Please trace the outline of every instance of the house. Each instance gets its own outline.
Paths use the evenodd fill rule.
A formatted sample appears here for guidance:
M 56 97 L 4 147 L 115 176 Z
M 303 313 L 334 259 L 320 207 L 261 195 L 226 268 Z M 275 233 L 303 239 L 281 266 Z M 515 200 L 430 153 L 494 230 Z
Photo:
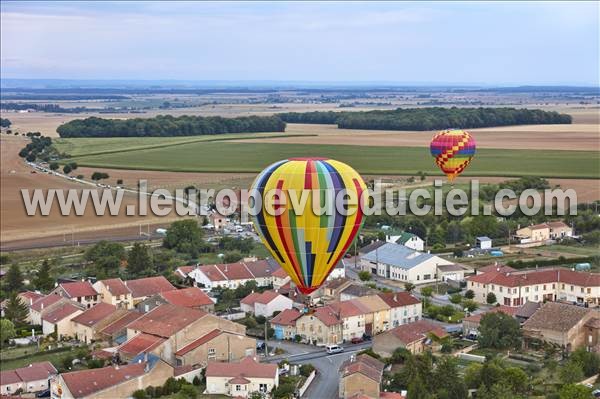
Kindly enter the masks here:
M 162 386 L 168 378 L 174 376 L 174 368 L 154 355 L 143 355 L 128 364 L 124 365 L 117 365 L 100 368 L 75 371 L 61 374 L 51 380 L 51 398 L 70 399 L 81 399 L 126 398 L 131 397 L 132 393 L 139 389 L 144 389 L 149 386 Z
M 290 276 L 288 274 L 284 269 L 280 267 L 279 269 L 275 270 L 272 274 L 272 281 L 273 289 L 279 292 L 279 291 L 284 285 L 288 284 L 291 280 Z
M 232 331 L 228 331 L 217 328 L 201 336 L 187 345 L 178 350 L 175 354 L 177 366 L 198 366 L 205 367 L 207 363 L 212 361 L 225 362 L 240 358 L 240 355 L 247 356 L 254 356 L 255 352 L 256 340 L 245 335 Z
M 414 354 L 421 353 L 429 349 L 434 350 L 438 350 L 440 345 L 430 339 L 430 333 L 439 338 L 445 338 L 448 334 L 442 327 L 425 320 L 420 320 L 412 323 L 401 325 L 378 335 L 374 336 L 372 348 L 375 353 L 384 357 L 390 357 L 396 349 L 400 347 L 405 348 Z
M 518 321 L 522 324 L 532 316 L 542 305 L 538 302 L 526 301 L 524 305 L 516 309 L 516 311 L 514 315 Z
M 43 297 L 33 302 L 29 309 L 29 319 L 31 320 L 31 324 L 36 325 L 42 325 L 42 316 L 57 306 L 64 303 L 71 302 L 69 300 L 57 295 L 50 294 Z
M 393 231 L 391 232 L 386 232 L 386 242 L 400 244 L 417 251 L 424 251 L 424 240 L 412 233 L 403 231 Z
M 380 292 L 376 289 L 368 287 L 364 285 L 352 282 L 352 283 L 341 288 L 339 295 L 339 300 L 344 301 L 350 300 L 369 295 L 375 295 Z
M 261 293 L 255 292 L 251 293 L 240 301 L 240 304 L 242 311 L 252 313 L 257 316 L 271 317 L 275 311 L 281 312 L 286 309 L 291 309 L 293 305 L 293 301 L 290 299 L 274 291 L 267 290 Z
M 595 307 L 600 306 L 600 273 L 581 272 L 563 268 L 543 268 L 532 270 L 502 272 L 503 268 L 498 268 L 467 278 L 467 288 L 472 290 L 475 294 L 474 300 L 485 304 L 488 293 L 494 293 L 499 304 L 518 307 L 526 302 L 563 301 Z
M 75 330 L 71 321 L 72 318 L 77 316 L 85 310 L 82 305 L 69 301 L 64 302 L 60 302 L 57 306 L 46 312 L 42 316 L 42 331 L 44 335 L 55 333 L 58 340 L 68 339 L 76 336 Z
M 573 237 L 573 228 L 561 221 L 552 221 L 547 223 L 547 224 L 550 229 L 550 239 L 557 240 L 566 238 Z
M 49 389 L 49 380 L 58 374 L 56 368 L 48 361 L 29 364 L 28 366 L 10 370 L 0 371 L 0 394 L 5 395 L 12 395 L 19 391 L 23 393 L 33 393 L 43 391 Z
M 492 239 L 486 236 L 479 236 L 481 237 L 476 237 L 476 247 L 482 250 L 492 249 Z
M 335 279 L 327 280 L 324 285 L 324 296 L 325 296 L 334 300 L 340 300 L 341 291 L 346 288 L 353 284 L 353 280 L 344 277 L 336 278 Z
M 221 318 L 200 310 L 182 307 L 169 304 L 164 304 L 153 309 L 127 326 L 127 341 L 117 348 L 122 358 L 129 359 L 138 355 L 143 352 L 155 354 L 171 365 L 177 365 L 177 352 L 212 331 L 217 329 L 240 335 L 245 335 L 246 329 L 243 325 Z M 246 340 L 230 340 L 231 346 L 225 353 L 231 361 L 255 354 L 255 339 Z M 188 364 L 206 364 L 208 358 L 193 358 L 187 357 Z
M 345 272 L 346 268 L 345 264 L 344 259 L 342 259 L 337 262 L 335 266 L 330 272 L 326 279 L 327 280 L 337 279 L 345 277 Z
M 362 338 L 366 332 L 366 313 L 364 307 L 359 304 L 354 300 L 350 301 L 333 302 L 328 305 L 336 314 L 337 318 L 341 320 L 342 324 L 342 338 L 344 342 L 349 342 L 354 338 Z
M 533 225 L 518 229 L 514 234 L 513 239 L 517 240 L 520 244 L 544 243 L 550 239 L 550 227 L 545 223 L 541 224 Z
M 377 334 L 388 329 L 390 325 L 390 308 L 384 300 L 377 295 L 367 295 L 369 296 L 360 297 L 352 300 L 355 304 L 361 308 L 365 317 L 365 334 L 370 335 Z
M 293 308 L 284 310 L 273 318 L 270 322 L 271 326 L 274 330 L 274 338 L 279 340 L 286 339 L 291 340 L 295 338 L 296 334 L 296 320 L 302 316 L 302 313 L 297 310 Z
M 78 281 L 72 282 L 60 283 L 51 293 L 71 300 L 75 302 L 79 303 L 85 307 L 89 308 L 100 302 L 100 296 L 89 281 Z
M 376 250 L 382 246 L 386 244 L 386 241 L 382 241 L 376 240 L 378 241 L 374 241 L 369 244 L 364 246 L 359 249 L 359 255 L 364 255 L 371 252 Z
M 522 330 L 525 347 L 535 345 L 539 342 L 544 342 L 556 345 L 570 352 L 578 348 L 583 347 L 590 350 L 599 344 L 600 328 L 598 328 L 600 317 L 600 311 L 564 303 L 548 302 L 541 306 L 530 318 L 523 323 Z
M 189 288 L 170 290 L 154 295 L 142 301 L 135 306 L 141 312 L 146 313 L 160 305 L 168 303 L 179 306 L 192 308 L 209 312 L 214 312 L 214 301 L 203 291 L 197 287 L 189 287 Z
M 397 327 L 397 326 L 414 322 L 420 320 L 422 317 L 422 304 L 420 300 L 407 292 L 390 292 L 388 293 L 382 293 L 376 294 L 388 305 L 390 314 L 389 319 L 389 328 Z
M 29 311 L 26 320 L 27 322 L 31 322 L 31 313 L 30 309 L 33 303 L 38 300 L 44 297 L 44 295 L 38 292 L 30 291 L 25 291 L 17 294 L 17 298 L 25 305 L 26 305 Z M 5 307 L 8 302 L 8 299 L 6 299 L 0 303 L 0 317 L 5 317 L 4 312 Z
M 87 344 L 92 342 L 98 339 L 98 332 L 109 324 L 125 315 L 128 312 L 124 309 L 119 309 L 114 305 L 102 302 L 88 309 L 71 319 L 73 329 L 76 339 Z
M 238 362 L 231 362 L 225 363 L 211 362 L 207 365 L 205 374 L 206 378 L 206 394 L 218 394 L 234 397 L 249 398 L 253 392 L 257 392 L 267 395 L 275 388 L 279 386 L 279 378 L 276 364 L 267 364 L 259 363 L 249 356 Z
M 217 212 L 214 212 L 209 215 L 209 222 L 217 232 L 221 230 L 224 229 L 229 222 L 229 220 L 226 216 L 222 215 Z
M 142 313 L 134 310 L 129 310 L 123 315 L 97 331 L 98 339 L 109 342 L 110 345 L 119 345 L 126 341 L 127 335 L 127 326 L 142 316 Z
M 132 294 L 133 306 L 146 299 L 151 296 L 161 293 L 165 291 L 170 291 L 176 289 L 164 276 L 157 276 L 153 277 L 142 278 L 138 279 L 125 281 L 125 284 Z
M 493 271 L 505 273 L 508 273 L 517 271 L 517 270 L 509 266 L 505 265 L 499 265 L 496 261 L 496 263 L 476 269 L 475 272 L 477 275 L 482 274 Z
M 350 359 L 343 362 L 340 367 L 339 371 L 340 375 L 339 382 L 339 397 L 345 399 L 354 397 L 358 394 L 368 398 L 379 398 L 381 393 L 380 388 L 382 381 L 384 367 L 384 363 L 366 354 L 357 355 L 353 355 Z
M 101 301 L 105 303 L 113 305 L 119 308 L 128 309 L 133 309 L 133 298 L 131 290 L 127 286 L 120 278 L 114 278 L 112 279 L 100 280 L 93 284 L 94 289 L 99 292 Z
M 435 282 L 438 274 L 438 266 L 453 264 L 451 262 L 431 254 L 419 252 L 405 246 L 393 243 L 387 243 L 376 250 L 368 253 L 361 257 L 361 263 L 364 270 L 370 271 L 378 276 L 394 280 L 416 284 L 421 284 Z
M 175 275 L 182 280 L 186 280 L 187 279 L 190 272 L 196 268 L 196 266 L 179 266 L 174 272 Z
M 479 328 L 482 317 L 487 314 L 497 312 L 501 312 L 513 317 L 515 317 L 516 313 L 521 308 L 510 307 L 502 305 L 493 308 L 487 311 L 476 314 L 469 315 L 463 318 L 462 324 L 463 334 L 477 336 L 479 332 Z
M 438 266 L 438 279 L 443 282 L 454 282 L 459 283 L 465 280 L 465 274 L 469 269 L 461 265 L 457 264 L 450 264 L 448 265 L 444 265 Z
M 286 283 L 281 280 L 284 280 L 287 275 L 275 261 L 270 259 L 235 263 L 206 265 L 198 266 L 188 273 L 189 278 L 193 280 L 197 286 L 202 288 L 211 289 L 218 287 L 234 289 L 243 284 L 254 279 L 259 287 L 264 287 L 276 284 L 280 286 Z M 277 277 L 273 276 L 277 273 Z
M 296 320 L 296 333 L 300 336 L 302 341 L 311 344 L 320 346 L 338 344 L 343 343 L 342 322 L 335 310 L 328 306 L 323 306 L 315 309 L 304 314 Z

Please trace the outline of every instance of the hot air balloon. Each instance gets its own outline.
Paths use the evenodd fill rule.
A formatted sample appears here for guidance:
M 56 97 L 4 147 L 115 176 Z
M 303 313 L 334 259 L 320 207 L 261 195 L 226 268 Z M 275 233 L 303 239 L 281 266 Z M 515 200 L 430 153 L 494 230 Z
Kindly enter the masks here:
M 329 274 L 348 249 L 363 224 L 364 216 L 361 206 L 366 188 L 364 181 L 356 171 L 346 164 L 332 159 L 322 158 L 292 158 L 279 161 L 269 166 L 259 174 L 252 185 L 250 203 L 253 210 L 255 227 L 272 256 L 290 276 L 292 280 L 302 293 L 309 294 L 322 285 Z M 334 202 L 330 208 L 324 206 L 326 198 L 334 199 L 341 190 L 354 195 L 355 201 L 350 200 L 345 207 L 346 211 L 337 209 Z M 270 193 L 277 193 L 278 198 L 271 198 Z M 315 213 L 315 207 L 326 211 Z M 268 209 L 278 210 L 274 216 Z M 302 194 L 308 199 L 302 204 Z M 262 201 L 262 205 L 258 207 L 257 201 Z M 297 198 L 295 205 L 290 201 Z
M 475 153 L 476 147 L 475 140 L 468 132 L 457 129 L 448 129 L 440 132 L 434 136 L 430 144 L 430 150 L 433 157 L 435 157 L 435 161 L 438 166 L 447 176 L 450 181 L 464 171 L 471 161 Z

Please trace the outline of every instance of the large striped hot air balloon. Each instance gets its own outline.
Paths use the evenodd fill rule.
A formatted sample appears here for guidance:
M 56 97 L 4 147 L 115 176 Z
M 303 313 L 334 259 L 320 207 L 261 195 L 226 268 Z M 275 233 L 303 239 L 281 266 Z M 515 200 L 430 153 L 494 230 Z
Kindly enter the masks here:
M 430 150 L 433 157 L 435 157 L 435 161 L 438 166 L 447 176 L 450 181 L 464 171 L 471 161 L 475 153 L 476 147 L 475 140 L 468 132 L 457 129 L 449 129 L 437 133 L 433 138 L 430 144 Z
M 251 188 L 257 200 L 250 203 L 254 211 L 255 226 L 264 243 L 274 258 L 290 276 L 292 280 L 303 294 L 308 294 L 322 285 L 329 274 L 348 249 L 363 223 L 364 217 L 361 206 L 366 188 L 364 181 L 356 171 L 344 163 L 335 160 L 323 158 L 290 158 L 272 164 L 258 175 Z M 354 195 L 355 201 L 350 200 L 346 207 L 347 211 L 336 209 L 334 201 L 330 212 L 314 212 L 315 208 L 325 209 L 324 202 L 327 197 L 331 200 L 342 190 Z M 280 215 L 274 215 L 268 209 L 277 209 Z M 291 201 L 295 198 L 297 207 L 295 212 Z M 302 205 L 302 194 L 308 199 Z M 277 192 L 278 198 L 271 195 Z M 258 200 L 263 202 L 258 207 Z

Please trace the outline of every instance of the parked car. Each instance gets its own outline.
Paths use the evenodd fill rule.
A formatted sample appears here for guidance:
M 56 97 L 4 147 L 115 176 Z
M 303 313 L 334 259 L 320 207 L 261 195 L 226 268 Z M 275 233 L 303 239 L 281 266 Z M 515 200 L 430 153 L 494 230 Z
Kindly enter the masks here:
M 592 394 L 595 398 L 600 398 L 600 389 L 597 389 L 593 391 Z
M 351 339 L 351 343 L 354 344 L 358 344 L 363 342 L 364 341 L 362 337 L 354 337 Z
M 344 351 L 344 348 L 337 345 L 329 345 L 325 347 L 328 354 L 333 354 L 340 353 Z
M 38 398 L 43 398 L 50 397 L 50 391 L 48 388 L 47 390 L 41 391 L 35 394 L 35 397 Z

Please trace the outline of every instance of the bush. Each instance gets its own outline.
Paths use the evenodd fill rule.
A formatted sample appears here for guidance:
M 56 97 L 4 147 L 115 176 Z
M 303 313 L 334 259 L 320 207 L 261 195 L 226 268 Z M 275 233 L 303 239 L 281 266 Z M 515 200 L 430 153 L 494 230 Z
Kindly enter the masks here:
M 147 399 L 148 397 L 148 396 L 145 390 L 140 389 L 133 392 L 132 397 L 135 399 Z
M 361 281 L 367 281 L 371 280 L 372 277 L 370 272 L 366 271 L 361 271 L 358 273 L 358 277 L 359 277 Z
M 311 364 L 302 364 L 300 368 L 300 374 L 305 377 L 308 377 L 315 369 L 315 367 Z
M 198 392 L 194 386 L 189 384 L 186 384 L 180 387 L 179 394 L 182 396 L 186 398 L 192 399 L 197 397 Z
M 489 292 L 486 297 L 486 302 L 491 305 L 497 302 L 497 299 L 494 293 L 490 292 Z
M 462 302 L 463 299 L 461 295 L 457 293 L 456 294 L 452 294 L 450 297 L 450 301 L 454 304 L 458 304 Z
M 464 298 L 470 299 L 474 299 L 475 295 L 474 291 L 470 289 L 466 291 L 464 296 L 466 297 Z
M 198 376 L 195 376 L 192 382 L 194 386 L 200 386 L 202 382 Z

